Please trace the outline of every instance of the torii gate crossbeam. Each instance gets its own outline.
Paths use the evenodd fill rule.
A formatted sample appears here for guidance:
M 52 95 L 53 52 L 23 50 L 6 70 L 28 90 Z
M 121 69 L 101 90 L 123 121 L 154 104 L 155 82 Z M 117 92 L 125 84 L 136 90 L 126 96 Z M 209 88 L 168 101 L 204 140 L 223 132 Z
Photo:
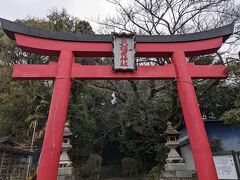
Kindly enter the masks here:
M 187 130 L 197 173 L 200 180 L 218 180 L 212 155 L 204 125 L 199 108 L 192 80 L 198 78 L 227 78 L 227 73 L 223 65 L 196 65 L 186 62 L 186 57 L 190 57 L 200 55 L 216 52 L 221 46 L 224 41 L 232 34 L 233 28 L 233 24 L 220 28 L 209 31 L 185 35 L 173 36 L 136 36 L 136 57 L 171 57 L 172 64 L 161 66 L 139 66 L 135 72 L 117 72 L 113 71 L 111 66 L 84 66 L 74 63 L 74 57 L 112 57 L 112 39 L 110 35 L 83 35 L 77 34 L 52 32 L 31 28 L 2 19 L 1 20 L 2 27 L 8 36 L 12 39 L 25 51 L 45 55 L 52 55 L 59 56 L 58 62 L 45 65 L 14 65 L 13 78 L 18 79 L 55 79 L 53 92 L 45 136 L 38 168 L 37 175 L 37 180 L 54 180 L 57 176 L 58 166 L 64 127 L 66 119 L 71 82 L 71 78 L 82 79 L 111 79 L 115 80 L 120 79 L 177 79 L 177 87 Z

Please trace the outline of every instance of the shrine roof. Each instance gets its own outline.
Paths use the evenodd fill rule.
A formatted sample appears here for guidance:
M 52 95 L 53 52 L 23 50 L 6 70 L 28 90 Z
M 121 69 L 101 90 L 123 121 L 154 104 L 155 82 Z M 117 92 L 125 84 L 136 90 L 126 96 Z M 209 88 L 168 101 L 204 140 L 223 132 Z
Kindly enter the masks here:
M 7 35 L 10 39 L 15 40 L 15 36 L 14 33 L 27 35 L 30 36 L 56 40 L 66 41 L 85 42 L 112 42 L 112 35 L 88 34 L 73 33 L 65 32 L 61 32 L 51 31 L 35 28 L 30 27 L 25 25 L 0 18 L 1 25 L 3 29 Z M 233 32 L 234 27 L 234 23 L 225 26 L 210 30 L 194 33 L 185 34 L 181 35 L 136 35 L 136 42 L 149 43 L 164 43 L 168 42 L 170 43 L 177 42 L 183 42 L 196 41 L 214 38 L 223 37 L 223 41 L 226 41 Z

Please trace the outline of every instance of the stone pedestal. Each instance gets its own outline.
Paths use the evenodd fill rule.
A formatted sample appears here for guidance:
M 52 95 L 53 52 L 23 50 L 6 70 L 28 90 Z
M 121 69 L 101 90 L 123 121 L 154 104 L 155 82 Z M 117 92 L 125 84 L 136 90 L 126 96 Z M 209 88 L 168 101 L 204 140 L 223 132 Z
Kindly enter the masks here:
M 73 167 L 62 167 L 58 169 L 58 180 L 75 180 L 75 178 L 73 174 L 74 174 L 74 170 Z
M 192 171 L 186 170 L 185 167 L 185 163 L 168 163 L 170 164 L 165 164 L 164 169 L 166 169 L 162 172 L 162 176 L 167 178 L 168 177 L 177 178 L 181 179 L 179 178 L 192 178 L 194 172 Z

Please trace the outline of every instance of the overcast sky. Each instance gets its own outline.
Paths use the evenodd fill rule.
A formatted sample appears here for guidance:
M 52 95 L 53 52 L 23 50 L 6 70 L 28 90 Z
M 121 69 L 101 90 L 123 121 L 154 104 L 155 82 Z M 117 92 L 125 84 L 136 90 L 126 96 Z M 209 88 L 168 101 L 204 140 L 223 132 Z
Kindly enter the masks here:
M 115 7 L 110 3 L 105 0 L 1 0 L 0 7 L 0 18 L 4 18 L 9 20 L 22 19 L 29 17 L 46 17 L 46 16 L 52 8 L 56 8 L 60 10 L 62 8 L 66 8 L 67 12 L 72 15 L 80 18 L 85 20 L 98 17 L 104 18 L 106 15 L 114 13 L 115 9 Z M 92 22 L 90 22 L 93 27 L 94 25 L 94 30 L 96 26 L 93 22 Z

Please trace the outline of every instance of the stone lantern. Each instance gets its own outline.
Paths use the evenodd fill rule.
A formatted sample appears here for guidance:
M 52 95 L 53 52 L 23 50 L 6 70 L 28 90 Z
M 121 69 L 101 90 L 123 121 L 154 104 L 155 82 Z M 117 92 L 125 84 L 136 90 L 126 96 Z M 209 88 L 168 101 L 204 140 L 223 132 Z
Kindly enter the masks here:
M 179 163 L 183 162 L 183 159 L 176 150 L 176 149 L 179 145 L 179 143 L 178 139 L 179 133 L 176 129 L 172 127 L 172 124 L 169 120 L 167 123 L 167 128 L 166 132 L 167 138 L 167 143 L 165 144 L 170 150 L 169 155 L 168 153 L 168 158 L 166 160 L 167 163 Z
M 164 166 L 164 170 L 160 179 L 161 180 L 168 178 L 178 179 L 185 178 L 191 178 L 194 172 L 187 170 L 183 159 L 179 154 L 176 149 L 179 145 L 179 143 L 178 138 L 180 133 L 173 127 L 172 128 L 172 123 L 168 121 L 167 124 L 167 128 L 165 134 L 166 132 L 167 137 L 167 141 L 165 144 L 169 149 L 170 150 L 168 154 L 168 156 L 166 160 L 166 164 Z
M 63 140 L 62 145 L 62 152 L 60 158 L 58 172 L 58 180 L 66 180 L 64 179 L 72 180 L 74 179 L 72 163 L 69 156 L 68 152 L 72 147 L 72 145 L 70 143 L 70 138 L 72 135 L 72 134 L 69 128 L 69 123 L 67 123 L 65 124 Z

